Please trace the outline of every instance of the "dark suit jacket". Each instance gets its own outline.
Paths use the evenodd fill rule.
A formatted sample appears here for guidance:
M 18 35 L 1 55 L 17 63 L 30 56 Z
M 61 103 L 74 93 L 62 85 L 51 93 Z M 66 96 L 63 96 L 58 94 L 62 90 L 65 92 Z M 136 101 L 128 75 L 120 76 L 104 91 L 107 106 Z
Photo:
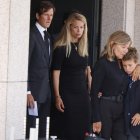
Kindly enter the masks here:
M 50 42 L 50 55 L 47 54 L 45 50 L 45 47 L 47 47 L 39 31 L 35 25 L 31 30 L 30 33 L 29 50 L 29 59 L 28 76 L 28 91 L 31 91 L 31 93 L 36 101 L 39 103 L 44 103 L 49 96 L 50 99 L 50 65 L 52 53 L 52 46 Z
M 130 122 L 131 122 L 132 117 L 137 113 L 140 113 L 140 80 L 139 80 L 135 82 L 134 82 L 131 87 L 131 88 L 129 87 L 125 100 L 125 113 L 126 129 L 128 134 L 131 130 L 131 133 L 135 136 L 140 136 L 140 125 L 134 126 L 132 126 Z

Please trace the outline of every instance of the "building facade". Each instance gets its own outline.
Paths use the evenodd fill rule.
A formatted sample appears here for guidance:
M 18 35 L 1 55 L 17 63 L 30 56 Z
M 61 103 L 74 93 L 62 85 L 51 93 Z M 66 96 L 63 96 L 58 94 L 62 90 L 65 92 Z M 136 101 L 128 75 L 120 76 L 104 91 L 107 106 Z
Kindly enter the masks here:
M 30 0 L 21 1 L 17 0 L 0 0 L 0 33 L 1 31 L 0 38 L 0 125 L 0 140 L 10 140 L 10 138 L 14 134 L 15 139 L 24 139 L 25 135 L 24 133 L 25 125 L 24 127 L 25 122 L 26 110 L 26 100 L 27 80 L 28 58 L 29 35 L 30 9 Z M 102 9 L 101 20 L 101 50 L 102 50 L 109 35 L 113 32 L 117 30 L 123 30 L 127 32 L 132 37 L 134 46 L 140 51 L 139 42 L 140 44 L 140 0 L 102 0 L 102 6 L 101 4 Z

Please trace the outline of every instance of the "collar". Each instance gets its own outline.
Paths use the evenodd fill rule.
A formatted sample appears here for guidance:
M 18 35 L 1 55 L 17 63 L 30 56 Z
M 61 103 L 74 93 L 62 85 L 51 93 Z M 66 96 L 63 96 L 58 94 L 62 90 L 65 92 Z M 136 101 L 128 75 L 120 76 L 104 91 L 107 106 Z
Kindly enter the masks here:
M 37 21 L 35 24 L 41 35 L 44 40 L 44 31 L 46 30 L 47 32 L 47 28 L 42 27 Z
M 36 24 L 35 24 L 38 29 L 41 33 L 46 30 L 47 32 L 47 28 L 42 27 L 37 21 Z

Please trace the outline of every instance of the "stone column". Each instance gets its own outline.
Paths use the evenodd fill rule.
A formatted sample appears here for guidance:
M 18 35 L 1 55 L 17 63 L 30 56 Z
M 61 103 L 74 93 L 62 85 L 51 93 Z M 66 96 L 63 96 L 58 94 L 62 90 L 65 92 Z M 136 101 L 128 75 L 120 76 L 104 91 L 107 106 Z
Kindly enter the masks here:
M 126 31 L 131 37 L 133 41 L 134 40 L 134 36 L 135 20 L 134 22 L 135 16 L 135 0 L 103 0 L 102 3 L 102 10 L 101 33 L 101 51 L 105 45 L 106 42 L 110 34 L 117 30 L 122 30 Z
M 139 57 L 140 55 L 140 0 L 134 0 L 136 1 L 135 10 L 135 28 L 134 37 L 135 35 L 134 42 L 134 46 L 138 49 L 139 53 Z M 140 58 L 139 59 L 140 61 Z
M 15 131 L 15 139 L 24 139 L 23 130 L 24 123 L 24 118 L 26 115 L 26 98 L 27 80 L 28 58 L 28 51 L 29 33 L 29 29 L 30 7 L 30 0 L 26 0 L 22 1 L 18 0 L 0 0 L 0 139 L 3 140 L 7 140 L 11 139 L 9 137 L 11 132 L 11 128 L 14 127 Z

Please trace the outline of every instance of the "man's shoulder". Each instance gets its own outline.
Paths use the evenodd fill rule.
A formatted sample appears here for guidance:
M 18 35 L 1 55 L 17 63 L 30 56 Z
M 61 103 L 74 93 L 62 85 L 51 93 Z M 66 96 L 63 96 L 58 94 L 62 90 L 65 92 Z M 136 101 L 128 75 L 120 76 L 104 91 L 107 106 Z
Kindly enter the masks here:
M 34 26 L 30 28 L 30 39 L 35 39 L 35 41 L 39 33 L 39 31 L 36 26 Z
M 31 27 L 30 30 L 31 35 L 33 32 L 33 34 L 37 32 L 38 30 L 36 26 L 35 25 Z

